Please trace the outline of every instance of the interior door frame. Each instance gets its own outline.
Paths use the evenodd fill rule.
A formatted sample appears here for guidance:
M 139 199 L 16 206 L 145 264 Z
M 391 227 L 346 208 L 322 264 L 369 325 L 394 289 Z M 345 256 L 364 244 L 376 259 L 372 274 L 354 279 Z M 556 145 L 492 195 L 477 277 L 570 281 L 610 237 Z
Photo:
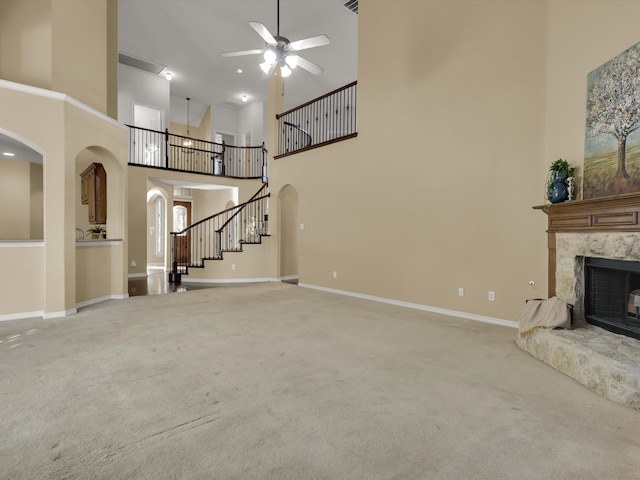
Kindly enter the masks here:
M 189 230 L 184 237 L 177 236 L 177 244 L 178 253 L 177 258 L 179 263 L 185 262 L 190 263 L 191 257 L 191 233 Z M 184 206 L 187 210 L 187 227 L 192 226 L 193 214 L 193 201 L 184 199 L 174 199 L 172 207 L 172 223 L 173 221 L 173 208 L 177 206 Z M 174 231 L 175 225 L 172 224 L 172 231 Z

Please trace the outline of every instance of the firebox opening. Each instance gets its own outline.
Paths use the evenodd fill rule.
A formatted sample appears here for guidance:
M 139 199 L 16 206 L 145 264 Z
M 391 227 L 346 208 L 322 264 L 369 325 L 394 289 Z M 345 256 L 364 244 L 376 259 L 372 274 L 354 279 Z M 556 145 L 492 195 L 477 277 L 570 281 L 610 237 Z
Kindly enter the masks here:
M 621 334 L 640 339 L 640 262 L 587 257 L 585 261 L 585 317 L 588 322 L 615 333 Z

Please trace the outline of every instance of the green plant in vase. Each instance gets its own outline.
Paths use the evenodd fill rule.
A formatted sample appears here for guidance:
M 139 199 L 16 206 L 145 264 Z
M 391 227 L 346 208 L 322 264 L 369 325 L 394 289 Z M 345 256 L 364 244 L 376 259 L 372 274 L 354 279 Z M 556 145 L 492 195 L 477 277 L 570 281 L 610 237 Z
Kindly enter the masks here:
M 571 167 L 566 160 L 559 159 L 553 162 L 552 162 L 549 168 L 549 176 L 547 182 L 547 199 L 552 203 L 559 203 L 570 199 L 570 190 L 567 184 L 567 179 L 573 178 L 575 171 L 575 167 Z M 573 185 L 571 185 L 571 190 L 573 189 Z
M 96 239 L 104 238 L 106 236 L 106 232 L 105 228 L 99 225 L 95 225 L 87 230 L 87 233 L 91 235 L 91 238 Z

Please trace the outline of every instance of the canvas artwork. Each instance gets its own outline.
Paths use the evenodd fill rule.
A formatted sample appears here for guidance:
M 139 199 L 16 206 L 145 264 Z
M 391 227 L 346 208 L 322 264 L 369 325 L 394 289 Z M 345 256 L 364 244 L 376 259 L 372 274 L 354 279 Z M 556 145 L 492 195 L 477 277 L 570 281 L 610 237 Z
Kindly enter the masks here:
M 588 74 L 587 86 L 585 144 L 585 154 L 583 178 L 583 199 L 640 191 L 640 43 L 638 43 Z

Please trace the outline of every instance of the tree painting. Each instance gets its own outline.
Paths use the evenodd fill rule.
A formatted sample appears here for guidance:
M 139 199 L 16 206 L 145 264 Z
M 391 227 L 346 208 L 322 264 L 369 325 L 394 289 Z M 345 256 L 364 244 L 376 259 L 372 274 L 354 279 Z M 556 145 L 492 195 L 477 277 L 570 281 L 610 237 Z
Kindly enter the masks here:
M 640 191 L 640 113 L 640 43 L 630 48 L 595 70 L 588 75 L 587 88 L 584 181 L 583 198 L 588 198 Z

